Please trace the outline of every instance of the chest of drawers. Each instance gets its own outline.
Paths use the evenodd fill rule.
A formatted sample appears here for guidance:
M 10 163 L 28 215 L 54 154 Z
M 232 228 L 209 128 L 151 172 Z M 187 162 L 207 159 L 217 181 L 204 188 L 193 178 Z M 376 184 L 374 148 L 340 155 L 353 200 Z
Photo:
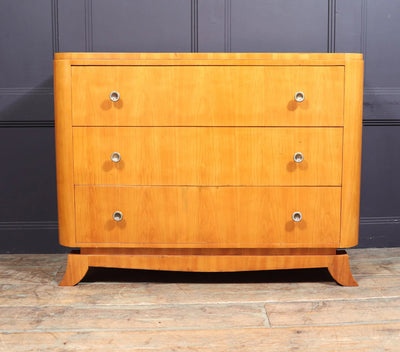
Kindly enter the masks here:
M 358 239 L 362 106 L 363 63 L 361 54 L 178 54 L 58 53 L 54 61 L 59 238 L 62 245 L 81 248 L 69 254 L 67 270 L 60 285 L 74 285 L 81 280 L 90 266 L 183 271 L 236 271 L 327 267 L 337 282 L 343 285 L 356 285 L 350 271 L 347 253 L 337 249 L 356 246 Z

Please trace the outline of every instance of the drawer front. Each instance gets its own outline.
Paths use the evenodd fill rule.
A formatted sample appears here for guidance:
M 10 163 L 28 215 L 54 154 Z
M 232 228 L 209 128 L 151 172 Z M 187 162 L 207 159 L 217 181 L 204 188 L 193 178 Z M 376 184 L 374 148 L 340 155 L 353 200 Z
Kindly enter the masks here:
M 340 199 L 341 191 L 339 187 L 160 187 L 111 187 L 75 186 L 76 206 L 76 239 L 78 244 L 87 245 L 105 244 L 117 246 L 145 247 L 149 245 L 161 247 L 234 247 L 238 248 L 255 247 L 333 247 L 338 246 L 340 234 Z M 292 218 L 293 212 L 301 212 L 302 220 L 296 223 Z
M 344 67 L 339 66 L 109 66 L 72 66 L 72 119 L 74 125 L 87 126 L 280 126 L 343 126 Z M 297 102 L 294 95 L 298 92 L 304 92 L 304 101 Z M 110 92 L 119 92 L 114 97 L 118 101 L 111 101 Z
M 225 127 L 77 127 L 73 128 L 74 157 L 74 183 L 82 185 L 303 185 L 328 185 L 339 186 L 341 182 L 342 148 L 342 128 L 259 128 Z M 296 153 L 298 158 L 297 163 L 294 157 Z M 114 152 L 114 156 L 114 162 L 111 157 Z

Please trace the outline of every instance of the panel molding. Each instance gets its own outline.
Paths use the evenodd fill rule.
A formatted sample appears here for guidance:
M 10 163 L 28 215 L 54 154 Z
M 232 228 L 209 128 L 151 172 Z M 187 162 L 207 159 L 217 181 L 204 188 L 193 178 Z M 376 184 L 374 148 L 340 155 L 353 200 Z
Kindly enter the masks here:
M 53 59 L 54 57 L 54 53 L 59 51 L 59 26 L 58 5 L 58 1 L 60 0 L 51 0 L 51 4 L 52 22 L 52 33 Z
M 367 95 L 400 95 L 400 87 L 367 87 L 369 88 L 364 88 L 364 96 Z
M 231 0 L 224 0 L 224 52 L 231 52 Z
M 399 225 L 400 223 L 400 216 L 394 216 L 392 217 L 360 217 L 360 225 L 372 225 L 370 224 L 376 225 L 380 224 L 381 225 L 386 225 L 384 224 L 390 225 L 394 224 Z
M 41 230 L 39 229 L 48 230 L 58 230 L 58 221 L 0 221 L 0 230 Z M 394 216 L 390 217 L 360 217 L 360 226 L 373 225 L 400 225 L 400 216 Z
M 363 122 L 363 126 L 367 127 L 372 126 L 383 126 L 381 127 L 390 126 L 400 126 L 400 119 L 364 119 Z
M 398 234 L 400 222 L 400 217 L 363 217 L 360 219 L 359 238 L 359 243 L 358 248 L 388 247 L 395 247 L 399 245 L 398 240 Z
M 400 105 L 400 87 L 368 87 L 364 89 L 364 119 L 370 121 L 376 120 L 377 121 L 386 121 L 383 123 L 372 124 L 374 125 L 394 125 L 398 126 L 398 121 L 400 118 L 399 103 Z M 379 117 L 379 119 L 375 118 Z
M 198 0 L 191 0 L 191 52 L 197 52 L 199 51 L 198 46 L 198 38 L 199 34 L 198 21 L 198 12 L 199 14 L 198 7 Z
M 0 224 L 0 230 L 42 230 L 40 229 L 47 230 L 58 230 L 58 221 L 1 221 Z
M 30 121 L 26 120 L 28 121 L 0 121 L 0 128 L 28 128 L 26 127 L 32 128 L 37 127 L 42 128 L 46 127 L 48 128 L 52 128 L 56 127 L 54 121 L 50 120 L 34 121 Z
M 328 25 L 327 52 L 329 53 L 335 53 L 336 47 L 336 0 L 328 0 Z
M 364 69 L 366 72 L 366 68 L 367 42 L 367 0 L 361 0 L 361 29 L 360 44 L 361 52 L 363 53 L 364 61 Z
M 85 51 L 90 52 L 94 51 L 93 50 L 93 7 L 92 0 L 84 0 L 85 23 Z
M 53 88 L 33 87 L 3 87 L 5 88 L 0 88 L 0 96 L 18 96 L 35 95 L 33 96 L 42 95 L 53 95 Z

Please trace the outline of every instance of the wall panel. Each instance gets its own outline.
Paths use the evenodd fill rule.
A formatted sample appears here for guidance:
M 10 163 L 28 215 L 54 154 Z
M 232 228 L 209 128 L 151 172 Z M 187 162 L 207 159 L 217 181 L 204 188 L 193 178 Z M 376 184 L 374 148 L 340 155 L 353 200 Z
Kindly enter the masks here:
M 1 26 L 0 37 L 0 46 L 1 50 L 0 61 L 1 72 L 0 81 L 0 87 L 34 87 L 41 86 L 46 81 L 46 86 L 51 87 L 52 83 L 47 81 L 52 74 L 53 42 L 52 31 L 52 0 L 20 0 L 16 1 L 8 0 L 0 1 L 0 22 Z
M 398 0 L 280 0 L 70 0 L 2 0 L 0 5 L 0 156 L 5 164 L 0 171 L 0 252 L 36 252 L 67 251 L 57 244 L 57 227 L 53 120 L 52 59 L 54 51 L 123 51 L 186 52 L 191 51 L 214 52 L 245 51 L 262 52 L 363 52 L 365 56 L 364 124 L 361 205 L 360 246 L 400 246 L 399 226 L 400 222 L 400 195 L 397 184 L 400 174 L 398 159 L 400 124 L 400 5 Z
M 57 243 L 57 217 L 54 130 L 52 127 L 4 127 L 0 128 L 0 158 L 3 162 L 0 171 L 0 253 L 15 252 L 41 252 L 64 251 Z M 54 237 L 49 240 L 50 235 Z
M 249 52 L 327 52 L 328 24 L 328 1 L 312 0 L 283 0 L 279 1 L 271 0 L 251 0 L 249 1 L 231 0 L 230 19 L 230 51 Z
M 368 65 L 365 77 L 365 83 L 367 87 L 399 87 L 400 83 L 400 67 L 399 63 L 400 53 L 400 2 L 391 0 L 379 0 L 381 1 L 367 0 L 365 6 L 367 6 L 365 13 L 366 18 L 365 39 L 365 53 L 368 60 L 367 65 Z
M 63 52 L 82 52 L 86 51 L 86 43 L 87 39 L 85 31 L 88 11 L 90 10 L 90 3 L 86 0 L 56 0 L 57 11 L 55 15 L 55 21 L 57 26 L 58 40 L 58 51 Z
M 399 119 L 400 93 L 400 37 L 398 34 L 400 31 L 400 1 L 384 0 L 378 2 L 371 0 L 363 0 L 363 10 L 364 22 L 362 43 L 364 43 L 364 52 L 366 60 L 365 81 L 365 100 L 364 119 Z
M 226 51 L 227 41 L 226 37 L 228 28 L 226 23 L 230 20 L 228 11 L 230 7 L 227 0 L 201 0 L 198 4 L 198 50 L 201 52 L 222 52 Z
M 362 217 L 392 217 L 400 215 L 400 189 L 399 185 L 400 175 L 400 165 L 398 156 L 400 149 L 400 123 L 396 126 L 364 126 L 363 131 L 362 177 L 362 187 L 361 210 Z
M 53 221 L 57 220 L 56 193 L 55 156 L 54 137 L 54 129 L 46 127 L 2 127 L 0 131 L 0 158 L 3 162 L 0 171 L 0 188 L 1 200 L 0 207 L 1 221 L 48 221 Z
M 336 0 L 336 18 L 335 35 L 336 47 L 335 45 L 336 52 L 362 52 L 361 34 L 364 29 L 363 14 L 363 0 Z
M 92 2 L 92 23 L 93 51 L 138 52 L 191 52 L 191 2 L 186 0 L 171 0 L 167 1 L 161 0 L 97 0 Z
M 0 121 L 21 120 L 38 120 L 42 118 L 53 119 L 52 76 L 52 65 L 54 38 L 52 17 L 53 13 L 53 2 L 49 0 L 24 0 L 14 1 L 0 1 Z

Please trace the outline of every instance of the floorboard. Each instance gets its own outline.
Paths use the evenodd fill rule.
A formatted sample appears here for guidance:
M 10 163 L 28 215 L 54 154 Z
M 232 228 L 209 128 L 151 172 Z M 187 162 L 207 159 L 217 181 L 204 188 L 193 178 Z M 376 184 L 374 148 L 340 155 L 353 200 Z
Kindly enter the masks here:
M 236 273 L 177 273 L 140 270 L 92 269 L 81 283 L 74 287 L 58 287 L 66 266 L 66 255 L 6 254 L 0 256 L 0 352 L 35 351 L 152 351 L 306 351 L 400 352 L 400 248 L 382 249 L 354 249 L 349 251 L 351 267 L 360 287 L 342 287 L 336 284 L 324 269 Z

